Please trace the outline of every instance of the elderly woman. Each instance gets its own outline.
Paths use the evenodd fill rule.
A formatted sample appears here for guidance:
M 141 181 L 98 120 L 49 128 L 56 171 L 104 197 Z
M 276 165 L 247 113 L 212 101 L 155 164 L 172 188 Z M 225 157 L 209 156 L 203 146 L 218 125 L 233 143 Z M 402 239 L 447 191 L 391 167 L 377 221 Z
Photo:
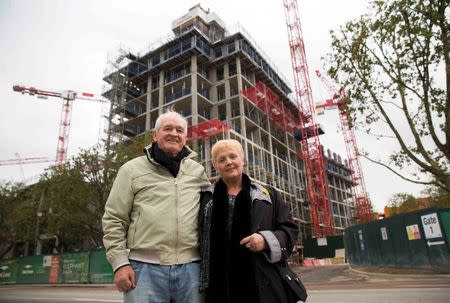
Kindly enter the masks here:
M 200 291 L 206 291 L 206 302 L 223 303 L 253 302 L 258 303 L 268 302 L 272 303 L 283 302 L 288 302 L 283 285 L 279 277 L 274 263 L 288 257 L 294 245 L 298 232 L 298 228 L 291 218 L 286 204 L 282 202 L 279 194 L 272 189 L 255 182 L 243 173 L 244 159 L 244 152 L 241 144 L 235 140 L 220 140 L 212 148 L 211 152 L 213 165 L 220 175 L 220 179 L 207 190 L 202 193 L 202 198 L 200 219 L 202 264 L 200 278 Z

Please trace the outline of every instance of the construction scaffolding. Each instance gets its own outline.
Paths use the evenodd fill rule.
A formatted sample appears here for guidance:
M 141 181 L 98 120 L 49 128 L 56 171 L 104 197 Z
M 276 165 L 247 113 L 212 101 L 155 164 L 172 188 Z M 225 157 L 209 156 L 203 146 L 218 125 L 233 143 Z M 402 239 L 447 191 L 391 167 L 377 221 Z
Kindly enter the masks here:
M 139 54 L 121 49 L 108 59 L 108 66 L 104 79 L 107 83 L 103 95 L 111 100 L 109 136 L 117 142 L 125 142 L 152 130 L 159 115 L 170 108 L 185 116 L 188 122 L 188 145 L 199 154 L 199 162 L 205 166 L 206 172 L 213 182 L 218 176 L 211 162 L 211 147 L 218 140 L 224 138 L 236 139 L 243 144 L 246 159 L 245 172 L 253 179 L 277 188 L 288 205 L 294 219 L 302 230 L 297 243 L 301 244 L 303 238 L 316 236 L 314 219 L 317 209 L 311 205 L 306 189 L 307 185 L 302 145 L 294 134 L 302 136 L 319 131 L 314 124 L 309 129 L 300 127 L 297 106 L 288 98 L 291 91 L 284 79 L 261 53 L 244 31 L 228 32 L 223 22 L 214 14 L 196 5 L 189 12 L 172 23 L 173 34 Z M 340 226 L 336 233 L 341 233 L 346 226 Z M 334 190 L 348 192 L 344 186 Z M 353 207 L 348 203 L 347 208 Z

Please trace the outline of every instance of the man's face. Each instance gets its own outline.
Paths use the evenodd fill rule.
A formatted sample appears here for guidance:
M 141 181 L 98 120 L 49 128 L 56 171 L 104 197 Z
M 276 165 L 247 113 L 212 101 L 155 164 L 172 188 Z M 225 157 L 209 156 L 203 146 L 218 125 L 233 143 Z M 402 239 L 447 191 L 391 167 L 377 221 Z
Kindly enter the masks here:
M 157 142 L 159 148 L 167 154 L 171 156 L 175 156 L 181 151 L 184 146 L 186 142 L 186 138 L 184 126 L 183 122 L 178 118 L 170 117 L 163 122 L 160 128 L 153 133 L 153 141 Z

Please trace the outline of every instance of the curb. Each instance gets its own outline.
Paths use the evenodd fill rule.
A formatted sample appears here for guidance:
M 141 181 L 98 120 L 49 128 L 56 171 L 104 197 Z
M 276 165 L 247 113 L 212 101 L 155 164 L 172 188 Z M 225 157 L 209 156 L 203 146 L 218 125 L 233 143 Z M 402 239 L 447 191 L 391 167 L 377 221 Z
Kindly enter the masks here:
M 415 278 L 433 277 L 434 278 L 445 278 L 450 279 L 450 274 L 442 274 L 438 273 L 434 274 L 435 273 L 419 274 L 413 274 L 393 273 L 386 273 L 370 272 L 357 269 L 356 269 L 349 265 L 348 269 L 357 273 L 369 275 L 379 276 L 402 277 L 400 276 Z
M 72 288 L 79 287 L 83 287 L 102 288 L 113 288 L 115 291 L 115 285 L 113 284 L 56 284 L 58 283 L 52 284 L 46 284 L 42 283 L 44 284 L 0 284 L 0 290 L 1 288 L 10 287 L 69 287 L 74 287 Z

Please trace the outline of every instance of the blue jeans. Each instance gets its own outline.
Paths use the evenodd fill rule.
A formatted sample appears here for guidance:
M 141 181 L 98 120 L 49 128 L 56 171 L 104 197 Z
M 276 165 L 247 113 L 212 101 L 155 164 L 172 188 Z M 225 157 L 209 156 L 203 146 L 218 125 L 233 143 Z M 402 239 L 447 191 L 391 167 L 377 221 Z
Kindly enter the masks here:
M 201 303 L 204 297 L 199 292 L 199 273 L 200 267 L 199 263 L 190 263 L 178 265 L 165 265 L 153 264 L 130 260 L 130 262 L 135 272 L 136 278 L 136 287 L 124 293 L 124 303 Z

